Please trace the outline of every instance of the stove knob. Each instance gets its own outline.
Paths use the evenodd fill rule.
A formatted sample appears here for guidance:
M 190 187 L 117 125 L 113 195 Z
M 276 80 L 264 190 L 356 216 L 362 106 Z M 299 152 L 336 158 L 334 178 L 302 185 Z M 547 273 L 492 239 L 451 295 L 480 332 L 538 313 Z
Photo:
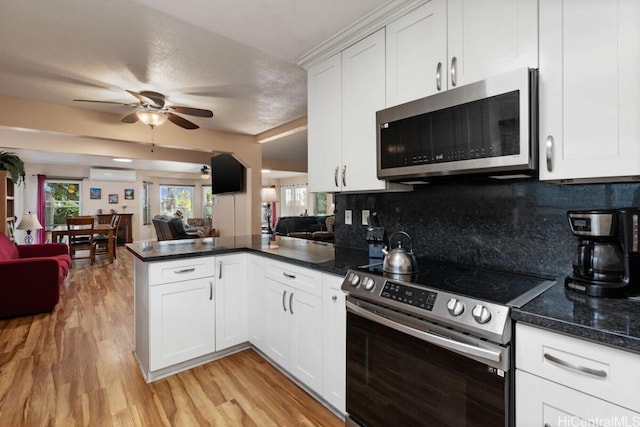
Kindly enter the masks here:
M 374 288 L 375 282 L 373 279 L 369 278 L 365 278 L 364 282 L 363 280 L 364 287 L 365 289 L 370 291 L 371 290 Z
M 352 273 L 349 279 L 350 284 L 354 287 L 358 285 L 360 282 L 360 277 L 357 275 Z
M 476 322 L 482 324 L 487 323 L 491 318 L 491 314 L 489 310 L 484 306 L 480 304 L 479 304 L 474 307 L 472 311 L 472 315 Z
M 458 316 L 462 314 L 464 312 L 465 308 L 464 304 L 462 302 L 455 298 L 450 298 L 450 299 L 447 304 L 447 308 L 449 312 L 452 316 Z

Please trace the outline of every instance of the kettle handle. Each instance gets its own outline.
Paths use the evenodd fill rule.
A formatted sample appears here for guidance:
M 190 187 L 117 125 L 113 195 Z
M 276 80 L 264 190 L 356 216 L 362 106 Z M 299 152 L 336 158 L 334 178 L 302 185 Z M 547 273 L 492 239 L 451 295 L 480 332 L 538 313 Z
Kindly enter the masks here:
M 395 240 L 394 237 L 398 235 L 403 236 L 407 238 L 409 242 L 409 246 L 408 251 L 411 252 L 413 244 L 412 243 L 412 239 L 409 234 L 403 231 L 398 231 L 394 233 L 389 237 L 389 246 L 391 246 Z

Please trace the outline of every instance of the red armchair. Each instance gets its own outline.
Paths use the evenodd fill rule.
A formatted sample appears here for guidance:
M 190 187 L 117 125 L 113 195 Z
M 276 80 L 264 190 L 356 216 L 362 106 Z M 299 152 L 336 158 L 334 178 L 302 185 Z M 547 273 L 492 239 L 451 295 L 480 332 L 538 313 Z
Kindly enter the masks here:
M 17 245 L 6 236 L 0 232 L 0 317 L 5 317 L 46 312 L 51 312 L 58 303 L 61 288 L 68 273 L 71 263 L 68 246 L 61 243 L 25 245 Z

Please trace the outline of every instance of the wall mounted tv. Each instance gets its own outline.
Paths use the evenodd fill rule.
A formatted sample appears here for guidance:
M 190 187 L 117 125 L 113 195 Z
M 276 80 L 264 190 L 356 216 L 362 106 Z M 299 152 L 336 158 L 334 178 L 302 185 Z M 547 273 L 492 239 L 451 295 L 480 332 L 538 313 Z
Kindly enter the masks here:
M 218 194 L 243 192 L 244 188 L 245 167 L 230 154 L 220 154 L 211 158 L 212 194 Z

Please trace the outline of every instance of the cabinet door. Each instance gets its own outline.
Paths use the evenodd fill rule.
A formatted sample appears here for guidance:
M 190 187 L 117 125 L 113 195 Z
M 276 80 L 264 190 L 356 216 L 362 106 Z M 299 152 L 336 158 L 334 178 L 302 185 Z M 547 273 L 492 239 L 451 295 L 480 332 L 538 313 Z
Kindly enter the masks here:
M 447 58 L 447 22 L 446 13 L 447 7 L 446 0 L 432 0 L 422 6 L 390 24 L 386 28 L 386 105 L 389 107 L 431 95 L 448 87 Z
M 153 371 L 210 353 L 215 352 L 214 301 L 213 278 L 202 278 L 192 280 L 159 285 L 151 287 L 149 292 L 150 308 L 150 363 L 149 370 Z
M 290 356 L 289 371 L 296 377 L 320 395 L 322 391 L 322 321 L 321 298 L 298 290 L 290 290 L 290 295 L 286 298 L 290 317 Z
M 342 153 L 343 169 L 339 172 L 343 191 L 381 190 L 386 188 L 386 182 L 377 179 L 376 116 L 377 111 L 385 108 L 385 30 L 382 29 L 342 52 L 342 122 L 343 126 L 342 143 Z
M 640 419 L 640 414 L 636 413 L 624 408 L 545 379 L 536 376 L 520 370 L 516 370 L 516 426 L 523 427 L 543 426 L 547 427 L 606 425 L 632 425 Z
M 238 254 L 215 257 L 215 263 L 217 271 L 215 280 L 216 340 L 216 352 L 235 345 L 246 342 L 248 337 L 247 328 L 248 319 L 247 307 L 248 303 L 247 294 L 247 269 L 246 254 Z
M 487 77 L 520 68 L 527 67 L 536 68 L 538 64 L 538 4 L 536 0 L 448 0 L 447 25 L 448 37 L 448 58 L 449 88 L 466 84 L 481 80 Z
M 261 256 L 248 255 L 248 271 L 249 309 L 248 317 L 249 321 L 248 327 L 249 339 L 252 344 L 261 351 L 265 352 L 266 332 L 266 292 L 267 284 L 264 275 L 264 262 Z
M 341 73 L 341 54 L 336 54 L 331 58 L 310 68 L 308 72 L 308 188 L 309 192 L 332 192 L 341 190 L 339 176 L 342 166 L 341 150 L 342 142 L 342 121 L 341 102 L 342 96 Z
M 540 0 L 540 178 L 544 180 L 567 180 L 585 178 L 623 177 L 640 174 L 640 81 L 640 25 L 640 2 L 633 0 L 605 0 L 584 2 L 579 0 Z
M 342 413 L 345 413 L 346 375 L 346 319 L 345 296 L 340 287 L 343 279 L 337 276 L 323 275 L 322 326 L 323 343 L 322 347 L 323 359 L 323 388 L 322 395 L 331 405 Z
M 266 285 L 266 341 L 265 352 L 275 363 L 288 370 L 290 357 L 290 339 L 289 328 L 290 316 L 288 307 L 290 294 L 290 291 L 288 287 L 270 279 L 265 279 Z

